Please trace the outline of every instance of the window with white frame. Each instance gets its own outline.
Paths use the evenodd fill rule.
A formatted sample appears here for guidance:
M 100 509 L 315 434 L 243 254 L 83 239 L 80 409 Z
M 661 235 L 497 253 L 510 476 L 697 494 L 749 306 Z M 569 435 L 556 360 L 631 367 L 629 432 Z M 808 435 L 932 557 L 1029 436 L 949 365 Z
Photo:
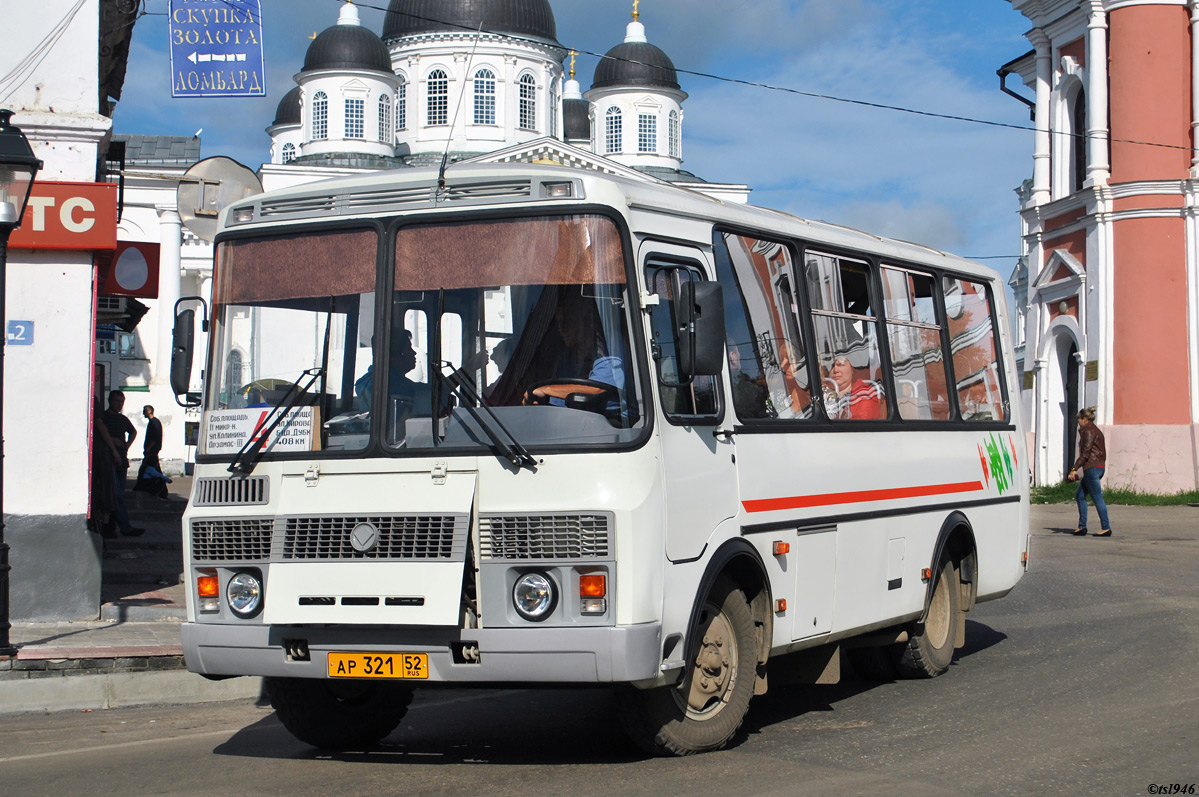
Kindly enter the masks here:
M 474 76 L 474 106 L 473 123 L 477 125 L 496 125 L 496 81 L 494 73 L 488 69 L 484 68 L 478 70 Z
M 292 143 L 285 143 L 282 148 L 282 163 L 290 163 L 296 156 L 296 146 Z
M 681 157 L 681 131 L 679 115 L 678 111 L 671 111 L 668 118 L 668 151 L 670 156 L 676 158 Z
M 652 114 L 640 113 L 638 116 L 638 152 L 645 153 L 657 153 L 657 141 L 656 116 Z
M 437 69 L 429 74 L 427 82 L 427 125 L 444 125 L 448 123 L 448 76 L 443 70 Z
M 392 135 L 391 120 L 391 113 L 393 104 L 393 100 L 386 94 L 381 94 L 378 99 L 378 140 L 382 142 L 387 143 Z
M 328 106 L 327 95 L 322 91 L 317 91 L 313 97 L 311 117 L 312 133 L 313 140 L 323 140 L 328 138 Z
M 397 132 L 406 129 L 407 82 L 401 76 L 397 89 L 395 113 L 395 128 Z
M 556 138 L 558 134 L 557 129 L 558 110 L 560 106 L 556 93 L 551 90 L 549 106 L 549 135 Z
M 536 130 L 536 87 L 534 77 L 529 74 L 523 74 L 519 82 L 519 127 L 528 130 Z
M 345 139 L 364 139 L 365 101 L 360 98 L 346 98 L 345 103 Z
M 605 120 L 605 141 L 607 153 L 617 153 L 621 152 L 622 129 L 622 118 L 620 109 L 616 106 L 612 106 L 606 111 Z

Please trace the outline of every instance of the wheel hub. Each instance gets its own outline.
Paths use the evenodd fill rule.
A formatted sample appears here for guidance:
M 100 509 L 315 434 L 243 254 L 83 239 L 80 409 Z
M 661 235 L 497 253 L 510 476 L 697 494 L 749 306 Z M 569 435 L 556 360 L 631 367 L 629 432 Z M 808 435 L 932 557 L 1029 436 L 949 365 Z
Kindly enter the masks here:
M 734 650 L 732 629 L 722 613 L 717 613 L 712 619 L 705 634 L 695 660 L 687 702 L 690 709 L 696 712 L 702 712 L 711 707 L 714 701 L 719 704 L 727 700 L 731 678 Z

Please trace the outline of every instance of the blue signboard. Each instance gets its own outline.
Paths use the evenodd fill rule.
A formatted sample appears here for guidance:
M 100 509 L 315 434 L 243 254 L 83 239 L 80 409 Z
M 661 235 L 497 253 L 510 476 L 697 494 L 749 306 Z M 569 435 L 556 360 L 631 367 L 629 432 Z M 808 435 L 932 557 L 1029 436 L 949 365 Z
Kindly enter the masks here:
M 265 96 L 265 83 L 260 0 L 169 0 L 169 25 L 171 56 L 172 96 L 180 98 L 201 97 Z
M 33 346 L 34 328 L 34 322 L 26 320 L 9 320 L 7 323 L 6 338 L 6 342 L 8 346 L 24 345 Z

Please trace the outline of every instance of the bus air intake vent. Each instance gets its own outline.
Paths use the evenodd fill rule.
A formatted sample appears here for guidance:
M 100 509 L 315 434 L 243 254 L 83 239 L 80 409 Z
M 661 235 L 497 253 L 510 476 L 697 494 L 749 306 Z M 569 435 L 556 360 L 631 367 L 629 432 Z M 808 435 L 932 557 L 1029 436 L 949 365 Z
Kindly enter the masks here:
M 430 186 L 422 186 L 407 188 L 398 188 L 358 193 L 346 194 L 340 199 L 340 203 L 344 208 L 355 211 L 384 210 L 400 205 L 427 204 L 432 200 L 434 189 Z
M 269 497 L 268 487 L 270 478 L 264 476 L 216 478 L 201 478 L 197 480 L 193 500 L 194 506 L 223 506 L 264 505 L 268 503 Z
M 610 559 L 612 516 L 605 513 L 583 513 L 579 514 L 561 514 L 497 515 L 480 517 L 480 546 L 482 559 Z
M 452 185 L 447 187 L 442 195 L 445 201 L 464 201 L 484 199 L 499 199 L 527 197 L 531 196 L 531 183 L 527 181 L 509 181 L 507 182 L 496 182 Z
M 262 202 L 259 211 L 259 218 L 267 218 L 295 214 L 326 213 L 333 212 L 335 201 L 332 195 L 308 197 L 297 199 L 284 199 Z
M 206 520 L 196 519 L 191 521 L 192 560 L 196 562 L 218 562 L 267 561 L 270 555 L 274 518 L 254 518 L 248 519 Z
M 286 519 L 280 542 L 283 560 L 418 560 L 464 561 L 468 515 L 406 515 L 400 516 L 317 517 L 294 517 Z

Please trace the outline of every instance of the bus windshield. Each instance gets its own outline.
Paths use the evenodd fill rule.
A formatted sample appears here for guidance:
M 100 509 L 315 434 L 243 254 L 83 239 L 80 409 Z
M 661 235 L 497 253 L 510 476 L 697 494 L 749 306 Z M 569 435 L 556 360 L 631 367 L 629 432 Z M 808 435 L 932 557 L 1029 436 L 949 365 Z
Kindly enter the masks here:
M 395 453 L 432 449 L 495 449 L 497 436 L 526 447 L 613 444 L 634 441 L 644 423 L 626 280 L 625 252 L 616 224 L 602 216 L 576 215 L 399 226 L 388 242 L 373 229 L 309 232 L 225 241 L 219 245 L 213 360 L 206 398 L 202 454 L 233 456 L 265 424 L 306 370 L 318 369 L 318 380 L 268 440 L 265 453 L 363 450 L 375 444 Z M 378 274 L 379 250 L 389 252 L 384 274 Z M 390 294 L 383 300 L 375 295 L 380 276 Z

